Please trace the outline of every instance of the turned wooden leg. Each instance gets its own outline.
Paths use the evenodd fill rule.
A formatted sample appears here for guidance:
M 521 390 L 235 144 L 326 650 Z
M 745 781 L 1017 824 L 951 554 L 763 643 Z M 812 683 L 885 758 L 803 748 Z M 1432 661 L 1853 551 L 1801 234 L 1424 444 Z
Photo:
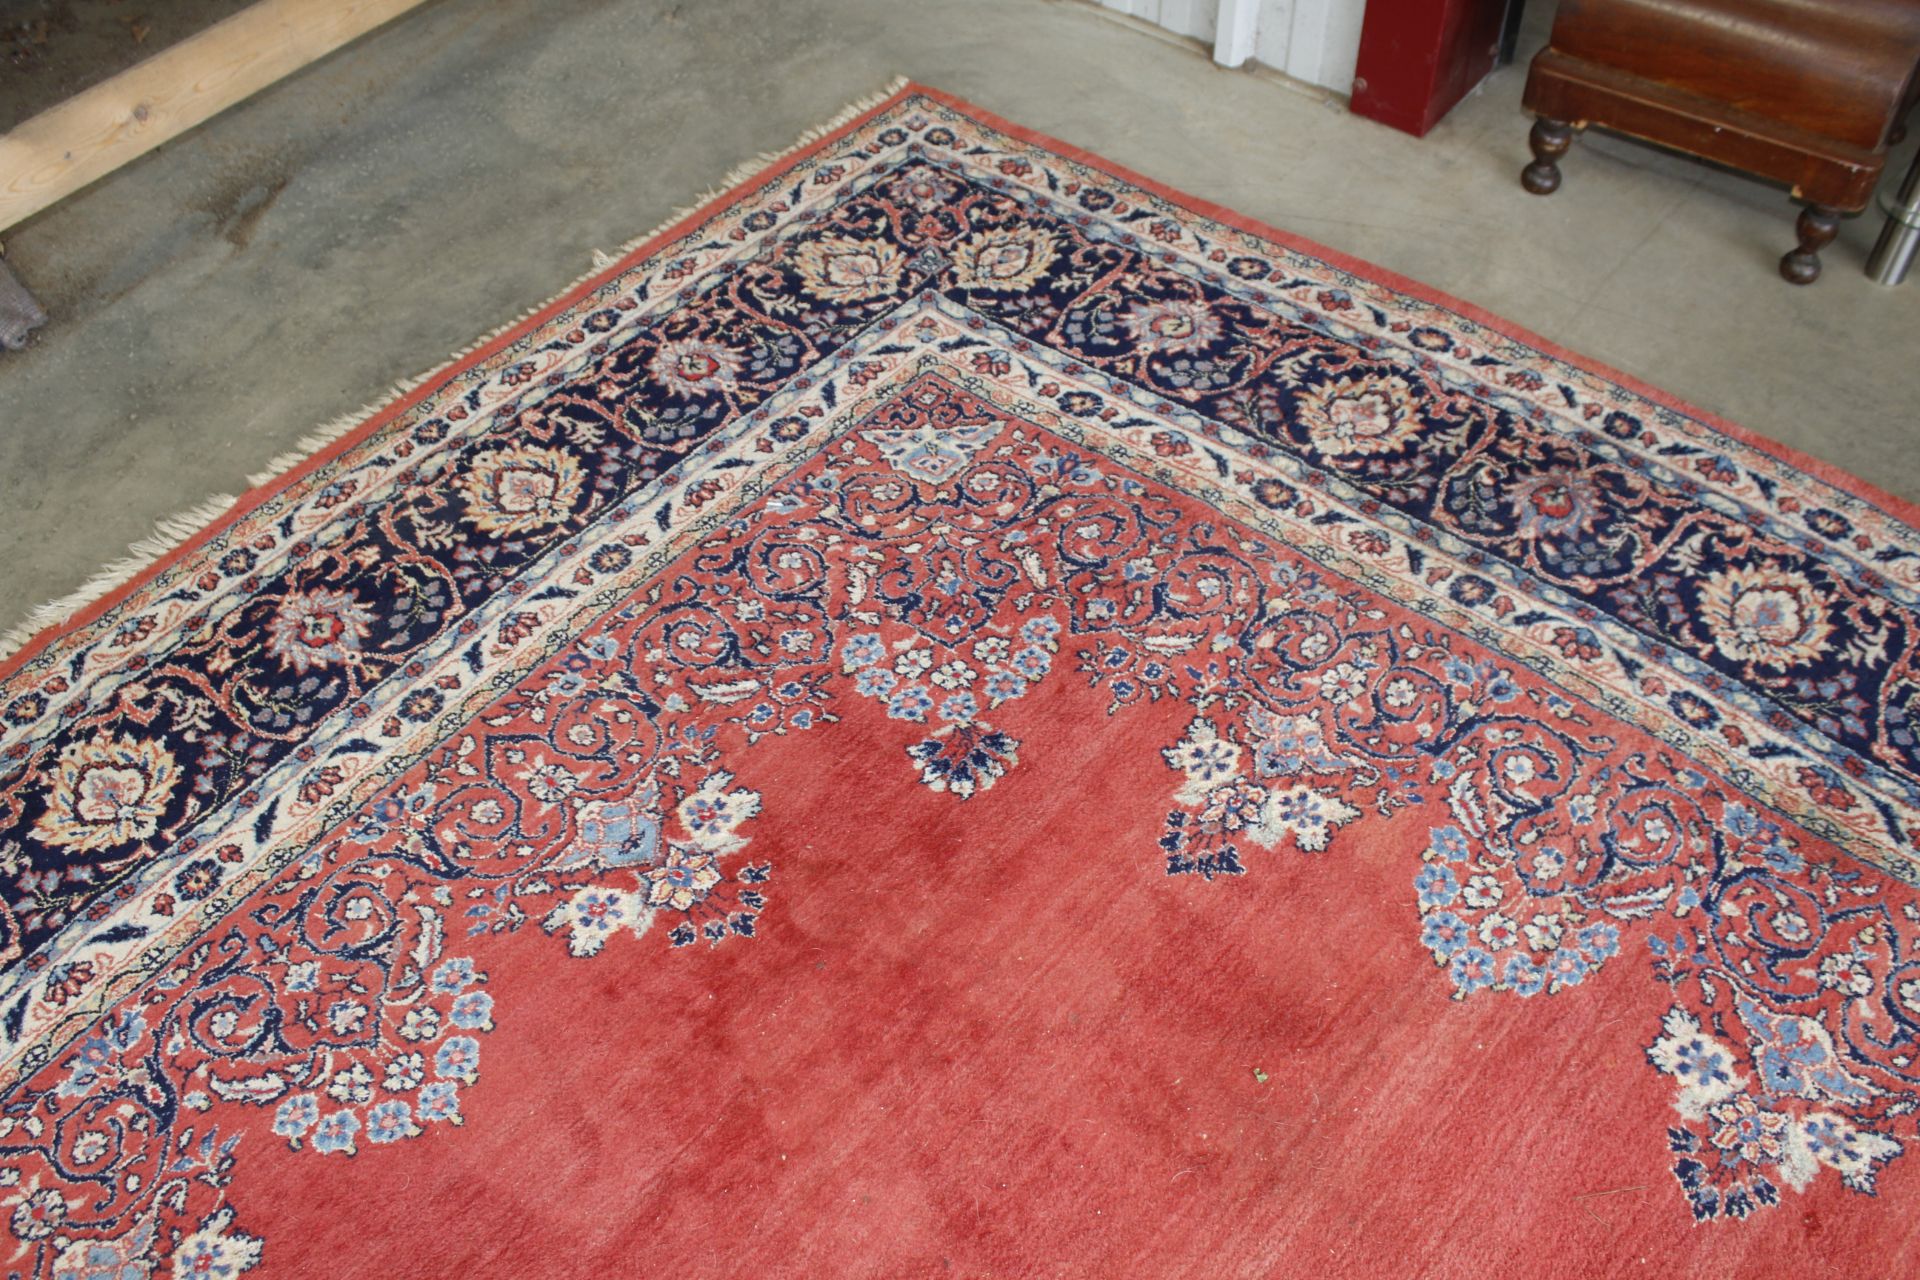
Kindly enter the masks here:
M 1780 274 L 1789 282 L 1799 285 L 1810 284 L 1819 278 L 1821 267 L 1818 251 L 1833 241 L 1838 234 L 1840 214 L 1837 210 L 1817 204 L 1807 206 L 1800 212 L 1796 224 L 1798 245 L 1780 260 Z
M 1522 172 L 1522 185 L 1528 192 L 1538 195 L 1549 195 L 1558 189 L 1562 177 L 1556 161 L 1569 149 L 1573 131 L 1569 123 L 1542 117 L 1535 121 L 1529 136 L 1529 144 L 1535 158 Z

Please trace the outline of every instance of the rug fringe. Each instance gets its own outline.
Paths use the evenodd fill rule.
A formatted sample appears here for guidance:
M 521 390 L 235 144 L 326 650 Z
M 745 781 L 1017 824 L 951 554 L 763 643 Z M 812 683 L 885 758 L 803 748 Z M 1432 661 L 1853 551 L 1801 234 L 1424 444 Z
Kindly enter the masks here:
M 157 521 L 149 535 L 129 545 L 127 555 L 101 566 L 81 586 L 69 594 L 31 609 L 25 620 L 0 636 L 0 661 L 15 654 L 44 629 L 63 623 L 77 612 L 120 587 L 229 511 L 239 499 L 231 495 L 217 495 L 195 506 Z
M 366 423 L 391 405 L 613 266 L 629 254 L 768 167 L 809 146 L 886 101 L 911 82 L 901 75 L 879 90 L 849 104 L 828 121 L 808 129 L 786 147 L 757 155 L 731 168 L 717 184 L 610 254 L 593 249 L 588 270 L 539 304 L 529 308 L 451 354 L 422 374 L 396 382 L 384 398 L 326 422 L 246 477 L 250 492 L 270 485 Z M 131 544 L 126 555 L 100 567 L 76 590 L 32 609 L 24 621 L 0 634 L 0 663 L 25 649 L 42 631 L 61 624 L 129 582 L 228 513 L 242 498 L 219 494 L 157 522 L 149 535 Z

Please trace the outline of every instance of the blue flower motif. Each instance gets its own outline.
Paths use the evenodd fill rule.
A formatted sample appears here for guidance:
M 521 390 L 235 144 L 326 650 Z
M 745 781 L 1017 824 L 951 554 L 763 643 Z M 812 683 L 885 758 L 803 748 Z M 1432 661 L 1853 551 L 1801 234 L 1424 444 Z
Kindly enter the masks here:
M 1871 1157 L 1865 1152 L 1861 1134 L 1853 1130 L 1838 1117 L 1830 1114 L 1821 1114 L 1810 1117 L 1803 1122 L 1802 1128 L 1812 1152 L 1817 1159 L 1839 1168 L 1845 1168 L 1866 1163 Z
M 1424 865 L 1413 881 L 1422 906 L 1443 906 L 1451 904 L 1458 896 L 1460 887 L 1457 877 L 1449 867 L 1435 863 L 1429 863 Z
M 1490 953 L 1478 946 L 1465 948 L 1455 953 L 1449 966 L 1449 974 L 1459 992 L 1466 994 L 1491 986 L 1494 979 L 1494 959 Z
M 973 720 L 978 714 L 979 708 L 976 700 L 970 692 L 960 691 L 949 696 L 940 706 L 940 713 L 943 718 L 956 723 L 964 723 Z
M 851 670 L 867 667 L 884 660 L 886 650 L 881 637 L 873 632 L 850 637 L 842 646 L 842 660 L 846 669 Z
M 353 1140 L 360 1127 L 360 1121 L 352 1112 L 342 1110 L 329 1116 L 313 1131 L 312 1144 L 315 1150 L 324 1153 L 342 1152 L 351 1155 L 354 1149 Z
M 1539 993 L 1545 987 L 1546 975 L 1543 969 L 1529 960 L 1525 955 L 1515 954 L 1508 958 L 1501 970 L 1500 980 L 1503 984 L 1523 997 L 1530 997 Z
M 473 983 L 476 971 L 470 958 L 453 957 L 442 962 L 435 970 L 432 978 L 431 989 L 435 994 L 444 995 L 457 993 Z
M 549 682 L 549 688 L 555 693 L 564 697 L 576 696 L 587 688 L 587 682 L 580 674 L 573 672 L 559 672 L 552 676 Z
M 804 730 L 810 728 L 813 723 L 813 712 L 809 709 L 801 709 L 790 716 L 788 722 L 793 729 Z
M 290 965 L 285 973 L 284 985 L 287 992 L 312 992 L 318 989 L 319 966 L 317 961 L 306 961 Z
M 1555 990 L 1578 985 L 1591 971 L 1589 960 L 1577 947 L 1562 946 L 1555 949 L 1546 961 L 1545 968 Z
M 1421 943 L 1441 959 L 1450 958 L 1469 943 L 1470 932 L 1465 922 L 1452 912 L 1439 912 L 1426 917 L 1423 923 L 1421 938 Z
M 893 694 L 887 704 L 889 717 L 914 721 L 922 721 L 933 706 L 931 695 L 924 687 L 915 685 L 903 687 Z
M 420 1091 L 418 1102 L 420 1119 L 430 1122 L 449 1121 L 460 1123 L 457 1088 L 452 1081 L 441 1081 L 428 1085 Z
M 383 1102 L 373 1107 L 368 1116 L 367 1135 L 370 1141 L 383 1144 L 390 1143 L 419 1134 L 420 1130 L 414 1123 L 409 1106 L 405 1101 L 396 1099 Z
M 1772 824 L 1766 822 L 1744 804 L 1732 803 L 1725 806 L 1721 824 L 1724 830 L 1738 840 L 1744 841 L 1779 830 Z
M 435 1056 L 435 1076 L 471 1083 L 477 1078 L 477 1068 L 479 1053 L 479 1044 L 474 1038 L 466 1036 L 451 1037 L 441 1045 Z
M 1059 634 L 1061 627 L 1059 622 L 1049 615 L 1031 619 L 1024 623 L 1020 630 L 1020 638 L 1029 645 L 1044 646 L 1049 643 Z
M 1045 649 L 1030 646 L 1021 650 L 1013 656 L 1012 668 L 1029 681 L 1037 681 L 1050 670 L 1051 656 Z
M 1430 851 L 1439 858 L 1451 862 L 1463 861 L 1470 851 L 1466 835 L 1456 827 L 1449 825 L 1430 830 Z
M 1007 671 L 995 671 L 989 675 L 983 687 L 985 695 L 994 702 L 1001 702 L 1022 696 L 1027 689 L 1027 682 L 1015 673 Z
M 77 1055 L 77 1065 L 90 1069 L 102 1066 L 114 1059 L 116 1055 L 112 1042 L 105 1035 L 94 1035 L 83 1040 Z
M 1804 869 L 1804 860 L 1797 850 L 1787 843 L 1784 837 L 1777 834 L 1761 848 L 1761 855 L 1771 869 L 1779 873 L 1789 875 L 1800 872 Z
M 875 666 L 868 666 L 860 670 L 855 683 L 856 689 L 861 695 L 871 697 L 882 697 L 888 694 L 898 682 L 898 678 L 890 668 Z
M 465 993 L 453 1002 L 449 1012 L 449 1017 L 455 1026 L 465 1029 L 487 1030 L 492 1028 L 491 1013 L 493 1002 L 488 992 L 475 990 Z
M 208 1238 L 189 1237 L 175 1254 L 171 1271 L 174 1276 L 207 1277 L 211 1280 L 230 1280 L 241 1273 L 231 1252 L 223 1248 L 224 1241 L 218 1235 Z M 60 1273 L 111 1276 L 116 1273 L 105 1269 L 118 1261 L 113 1253 L 98 1258 L 97 1263 L 102 1269 Z M 148 1264 L 139 1262 L 117 1273 L 120 1277 L 146 1276 L 152 1274 Z M 150 1224 L 141 1230 L 150 1237 L 153 1228 Z M 87 1263 L 96 1263 L 95 1257 L 89 1256 Z
M 589 657 L 602 661 L 610 661 L 618 655 L 619 649 L 618 642 L 610 636 L 596 635 L 583 641 L 580 647 Z
M 1753 1061 L 1767 1090 L 1776 1094 L 1813 1098 L 1824 1095 L 1837 1100 L 1861 1099 L 1867 1096 L 1867 1085 L 1847 1073 L 1826 1041 L 1815 1033 L 1819 1024 L 1794 1016 L 1773 1016 L 1751 999 L 1737 996 L 1739 1012 L 1755 1035 Z
M 275 1133 L 288 1138 L 298 1138 L 319 1121 L 318 1102 L 312 1093 L 294 1095 L 284 1100 L 276 1111 L 273 1127 Z
M 1598 922 L 1584 927 L 1577 932 L 1576 939 L 1578 946 L 1595 964 L 1619 953 L 1619 929 L 1607 922 Z
M 612 931 L 628 921 L 629 905 L 618 890 L 589 888 L 581 893 L 572 905 L 571 926 L 584 934 L 593 931 L 604 931 L 607 936 L 612 936 Z
M 1672 1056 L 1674 1064 L 1672 1074 L 1684 1083 L 1702 1087 L 1729 1083 L 1732 1075 L 1732 1062 L 1729 1054 L 1717 1045 L 1703 1037 L 1695 1037 L 1674 1048 Z

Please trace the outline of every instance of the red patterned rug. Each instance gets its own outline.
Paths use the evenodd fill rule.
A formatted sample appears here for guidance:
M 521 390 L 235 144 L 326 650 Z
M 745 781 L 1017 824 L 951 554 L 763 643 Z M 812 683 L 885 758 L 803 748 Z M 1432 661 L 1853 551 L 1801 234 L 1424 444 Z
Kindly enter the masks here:
M 909 86 L 762 172 L 344 435 L 7 666 L 0 689 L 0 1190 L 12 1273 L 44 1277 L 481 1275 L 1884 1276 L 1913 1274 L 1920 1035 L 1917 510 L 1419 287 L 1188 198 L 933 91 Z

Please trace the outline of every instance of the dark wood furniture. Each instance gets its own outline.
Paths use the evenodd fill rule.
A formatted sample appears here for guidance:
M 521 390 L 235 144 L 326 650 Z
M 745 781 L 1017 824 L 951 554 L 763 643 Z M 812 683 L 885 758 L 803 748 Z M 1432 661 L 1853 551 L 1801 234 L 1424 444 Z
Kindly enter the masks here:
M 1920 0 L 1561 0 L 1550 41 L 1532 62 L 1523 105 L 1538 117 L 1529 136 L 1534 158 L 1521 175 L 1526 190 L 1546 196 L 1560 187 L 1559 163 L 1576 133 L 1592 125 L 1646 140 L 1787 185 L 1804 206 L 1797 223 L 1798 245 L 1781 259 L 1781 274 L 1796 285 L 1810 283 L 1820 275 L 1818 252 L 1837 235 L 1839 217 L 1867 207 L 1902 118 L 1920 90 Z

